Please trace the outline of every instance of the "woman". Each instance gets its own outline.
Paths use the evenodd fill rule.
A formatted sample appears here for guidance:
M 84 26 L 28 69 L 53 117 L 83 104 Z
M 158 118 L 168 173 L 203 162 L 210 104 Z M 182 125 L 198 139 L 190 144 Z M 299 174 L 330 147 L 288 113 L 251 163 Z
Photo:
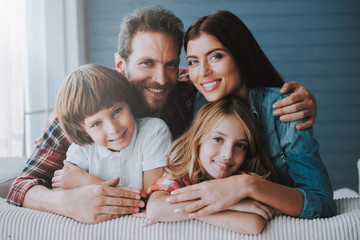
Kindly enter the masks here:
M 176 211 L 180 213 L 191 213 L 195 217 L 209 214 L 220 211 L 246 198 L 251 198 L 268 205 L 288 215 L 303 218 L 330 217 L 336 213 L 336 207 L 333 200 L 332 189 L 326 169 L 321 160 L 319 154 L 318 143 L 313 137 L 311 128 L 304 131 L 297 131 L 295 125 L 299 122 L 292 122 L 282 123 L 278 118 L 274 118 L 270 106 L 277 101 L 283 98 L 278 89 L 268 87 L 281 87 L 283 80 L 267 58 L 251 33 L 239 18 L 227 11 L 218 11 L 210 15 L 202 17 L 193 23 L 186 33 L 184 43 L 189 69 L 189 77 L 199 91 L 195 104 L 195 112 L 207 101 L 215 101 L 230 95 L 237 95 L 248 101 L 251 110 L 259 127 L 265 147 L 273 162 L 278 172 L 281 184 L 275 183 L 249 175 L 242 175 L 234 176 L 224 179 L 218 179 L 190 186 L 173 191 L 168 201 L 174 203 L 199 199 Z

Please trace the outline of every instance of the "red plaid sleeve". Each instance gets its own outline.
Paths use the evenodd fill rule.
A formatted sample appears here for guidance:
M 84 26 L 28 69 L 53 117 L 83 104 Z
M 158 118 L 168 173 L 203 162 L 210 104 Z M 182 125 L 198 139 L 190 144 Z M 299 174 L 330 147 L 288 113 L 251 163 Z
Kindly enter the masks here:
M 175 178 L 170 176 L 166 174 L 164 174 L 164 176 L 156 181 L 156 183 L 150 186 L 147 192 L 148 195 L 155 191 L 166 191 L 170 193 L 175 190 L 186 186 L 191 185 L 189 178 L 187 176 L 180 178 Z
M 15 180 L 10 189 L 10 191 L 7 197 L 7 202 L 18 206 L 22 206 L 26 192 L 32 187 L 36 185 L 41 185 L 51 188 L 51 180 L 55 171 L 63 167 L 63 161 L 66 157 L 66 152 L 71 143 L 65 136 L 65 134 L 60 125 L 56 112 L 53 112 L 47 121 L 45 125 L 43 136 L 41 138 L 41 142 L 40 146 L 36 148 L 31 156 L 28 160 L 20 176 Z

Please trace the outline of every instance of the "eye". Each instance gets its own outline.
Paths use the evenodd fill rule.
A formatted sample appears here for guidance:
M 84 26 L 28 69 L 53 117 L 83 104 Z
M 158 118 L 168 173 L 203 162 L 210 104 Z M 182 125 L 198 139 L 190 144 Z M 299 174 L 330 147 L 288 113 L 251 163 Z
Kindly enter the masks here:
M 188 60 L 187 62 L 189 67 L 190 66 L 191 66 L 198 63 L 200 61 L 194 60 Z
M 246 144 L 241 143 L 237 143 L 235 146 L 238 148 L 246 150 L 248 147 Z
M 214 53 L 216 54 L 211 55 L 210 59 L 213 60 L 218 60 L 223 58 L 223 54 L 218 53 Z
M 220 142 L 219 143 L 223 142 L 223 139 L 219 137 L 215 137 L 212 139 L 216 142 Z
M 170 62 L 166 64 L 166 67 L 173 68 L 171 69 L 178 68 L 178 64 L 174 62 Z
M 94 123 L 90 126 L 93 127 L 97 127 L 101 125 L 101 123 L 102 122 L 98 121 Z
M 146 66 L 153 66 L 154 64 L 153 60 L 146 60 L 141 63 L 142 64 Z
M 120 107 L 114 110 L 116 111 L 113 112 L 113 116 L 117 115 L 118 114 L 122 111 L 122 109 L 124 108 Z

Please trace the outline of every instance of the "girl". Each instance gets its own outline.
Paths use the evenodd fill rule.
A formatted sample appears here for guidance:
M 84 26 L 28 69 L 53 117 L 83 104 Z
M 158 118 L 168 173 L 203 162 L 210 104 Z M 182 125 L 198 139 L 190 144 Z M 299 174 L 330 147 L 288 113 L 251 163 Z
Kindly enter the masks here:
M 251 198 L 274 208 L 288 215 L 304 218 L 330 217 L 336 213 L 331 184 L 325 167 L 321 160 L 319 153 L 319 144 L 313 137 L 312 128 L 302 131 L 297 131 L 295 127 L 298 122 L 281 122 L 279 118 L 275 118 L 270 106 L 284 97 L 277 88 L 268 87 L 280 87 L 283 81 L 256 41 L 249 30 L 238 17 L 228 11 L 218 11 L 210 15 L 201 17 L 190 26 L 186 33 L 184 43 L 189 69 L 189 77 L 199 91 L 195 104 L 195 110 L 200 108 L 204 103 L 218 100 L 230 95 L 236 95 L 247 101 L 258 125 L 261 129 L 261 134 L 266 150 L 278 172 L 281 185 L 250 175 L 238 175 L 227 178 L 209 181 L 206 185 L 202 183 L 186 187 L 172 192 L 173 196 L 167 200 L 172 203 L 196 200 L 179 209 L 179 213 L 191 213 L 195 216 L 202 216 L 223 210 L 245 198 Z
M 52 180 L 54 188 L 71 189 L 91 184 L 101 183 L 106 180 L 117 179 L 124 190 L 138 191 L 138 189 L 146 189 L 161 176 L 160 168 L 166 164 L 166 155 L 171 143 L 171 135 L 167 126 L 162 120 L 155 118 L 134 118 L 133 114 L 137 108 L 136 99 L 129 81 L 122 75 L 114 70 L 107 67 L 95 64 L 83 65 L 66 78 L 59 92 L 56 107 L 60 122 L 67 135 L 73 142 L 67 152 L 67 159 L 63 169 L 56 171 Z M 125 208 L 133 206 L 135 200 L 140 200 L 140 194 L 134 199 L 126 197 L 118 202 Z M 134 212 L 139 212 L 139 208 L 134 207 Z M 143 201 L 138 207 L 145 207 Z
M 188 219 L 193 216 L 176 214 L 176 210 L 184 204 L 167 204 L 166 199 L 173 190 L 189 185 L 214 179 L 226 178 L 233 175 L 250 174 L 257 178 L 273 180 L 276 178 L 276 172 L 264 150 L 250 111 L 247 104 L 238 97 L 234 96 L 207 104 L 200 109 L 191 126 L 183 135 L 172 144 L 168 156 L 164 177 L 160 179 L 148 190 L 152 193 L 147 205 L 147 217 L 152 221 L 172 221 Z M 257 234 L 261 232 L 267 219 L 272 217 L 272 210 L 266 206 L 250 200 L 245 200 L 228 207 L 225 211 L 199 218 L 201 220 L 225 228 L 242 233 Z

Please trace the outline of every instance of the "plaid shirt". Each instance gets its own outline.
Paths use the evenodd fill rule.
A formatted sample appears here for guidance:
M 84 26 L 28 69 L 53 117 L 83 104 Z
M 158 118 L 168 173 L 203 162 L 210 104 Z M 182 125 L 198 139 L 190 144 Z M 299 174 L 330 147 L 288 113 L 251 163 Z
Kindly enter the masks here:
M 36 148 L 31 156 L 28 160 L 22 173 L 13 183 L 7 198 L 8 203 L 13 204 L 18 206 L 22 206 L 26 192 L 32 187 L 36 185 L 42 185 L 51 188 L 51 180 L 55 171 L 63 167 L 63 161 L 66 157 L 66 152 L 71 143 L 66 137 L 64 132 L 60 125 L 56 112 L 53 112 L 45 124 L 44 133 L 42 137 L 40 146 Z M 186 69 L 179 69 L 179 81 L 159 116 L 167 123 L 174 138 L 178 137 L 187 127 L 190 123 L 192 119 L 193 103 L 194 103 L 197 90 L 190 81 Z

